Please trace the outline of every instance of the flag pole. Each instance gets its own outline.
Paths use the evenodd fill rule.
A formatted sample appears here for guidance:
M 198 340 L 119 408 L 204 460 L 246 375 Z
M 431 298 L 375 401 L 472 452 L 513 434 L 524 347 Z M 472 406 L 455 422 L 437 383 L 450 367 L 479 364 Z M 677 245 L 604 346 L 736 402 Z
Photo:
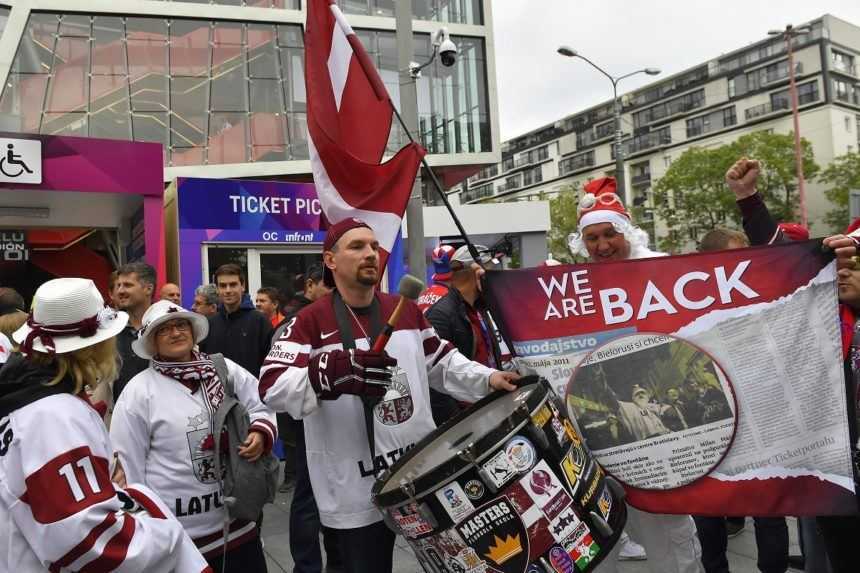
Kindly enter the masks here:
M 464 240 L 472 257 L 476 262 L 480 261 L 480 255 L 465 230 L 459 218 L 453 209 L 442 186 L 435 173 L 426 160 L 426 156 L 422 156 L 421 163 L 429 175 L 434 187 L 453 220 L 460 234 Z M 417 143 L 404 121 L 393 102 L 391 106 L 398 121 L 411 143 Z
M 453 209 L 442 186 L 435 173 L 427 161 L 426 155 L 421 157 L 421 163 L 428 173 L 435 189 L 454 222 L 459 232 L 466 244 L 470 254 L 475 262 L 482 266 L 480 262 L 480 254 L 468 235 L 465 230 L 459 218 Z M 502 356 L 498 341 L 496 336 L 490 336 L 491 344 L 491 351 L 496 362 L 496 367 L 501 370 L 502 368 Z M 414 144 L 417 143 L 411 133 L 393 102 L 391 102 L 392 109 L 400 125 L 406 134 L 410 142 Z M 495 324 L 501 335 L 501 326 L 494 321 L 490 322 L 489 317 L 484 309 L 481 313 L 487 325 Z

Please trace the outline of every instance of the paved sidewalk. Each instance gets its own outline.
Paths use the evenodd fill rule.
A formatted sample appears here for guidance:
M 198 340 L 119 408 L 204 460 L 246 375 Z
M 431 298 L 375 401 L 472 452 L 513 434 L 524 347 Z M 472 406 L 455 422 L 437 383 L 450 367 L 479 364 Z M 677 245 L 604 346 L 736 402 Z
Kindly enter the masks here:
M 279 494 L 275 504 L 266 507 L 263 528 L 263 536 L 267 557 L 269 573 L 293 573 L 293 562 L 290 555 L 288 535 L 289 525 L 289 508 L 292 492 L 285 494 Z M 752 519 L 747 519 L 746 527 L 741 534 L 729 540 L 729 551 L 728 556 L 732 573 L 757 573 L 756 560 L 756 546 Z M 394 573 L 424 573 L 403 538 L 398 537 L 395 548 Z M 646 560 L 639 562 L 623 562 L 618 569 L 622 573 L 649 573 Z M 790 553 L 799 553 L 796 536 L 796 526 L 794 518 L 789 518 L 789 529 L 791 545 Z

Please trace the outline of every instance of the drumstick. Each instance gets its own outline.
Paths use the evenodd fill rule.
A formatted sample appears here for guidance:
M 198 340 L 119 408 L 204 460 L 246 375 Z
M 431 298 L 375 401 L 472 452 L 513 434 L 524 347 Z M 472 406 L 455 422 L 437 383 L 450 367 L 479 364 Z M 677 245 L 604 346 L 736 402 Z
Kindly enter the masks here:
M 406 299 L 416 300 L 424 289 L 424 285 L 421 280 L 411 275 L 407 274 L 401 278 L 398 287 L 400 298 L 394 310 L 390 316 L 384 328 L 375 341 L 372 348 L 373 352 L 381 352 L 384 348 L 391 336 L 395 326 L 398 321 L 404 307 Z

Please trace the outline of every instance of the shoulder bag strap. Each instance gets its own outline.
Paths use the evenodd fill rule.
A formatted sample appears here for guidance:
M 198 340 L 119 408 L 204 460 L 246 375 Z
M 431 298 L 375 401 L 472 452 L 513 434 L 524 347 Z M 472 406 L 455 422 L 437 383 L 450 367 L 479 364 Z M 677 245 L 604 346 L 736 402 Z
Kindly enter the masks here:
M 356 348 L 354 335 L 349 313 L 339 293 L 335 290 L 332 297 L 333 309 L 340 333 L 343 347 L 347 350 Z M 371 463 L 375 470 L 375 436 L 373 410 L 381 399 L 380 397 L 361 396 L 364 412 L 365 425 L 371 459 Z M 371 328 L 368 334 L 372 337 L 370 344 L 382 329 L 381 311 L 378 299 L 374 296 L 370 312 L 370 324 Z

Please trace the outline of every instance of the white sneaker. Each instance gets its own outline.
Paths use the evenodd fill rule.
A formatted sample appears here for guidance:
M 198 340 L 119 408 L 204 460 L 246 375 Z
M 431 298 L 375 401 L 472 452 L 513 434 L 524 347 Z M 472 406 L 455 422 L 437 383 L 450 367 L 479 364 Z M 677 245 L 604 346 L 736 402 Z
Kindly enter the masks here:
M 618 541 L 621 546 L 618 556 L 618 561 L 632 561 L 647 560 L 647 555 L 645 549 L 640 545 L 631 539 L 627 533 L 624 531 Z

